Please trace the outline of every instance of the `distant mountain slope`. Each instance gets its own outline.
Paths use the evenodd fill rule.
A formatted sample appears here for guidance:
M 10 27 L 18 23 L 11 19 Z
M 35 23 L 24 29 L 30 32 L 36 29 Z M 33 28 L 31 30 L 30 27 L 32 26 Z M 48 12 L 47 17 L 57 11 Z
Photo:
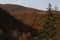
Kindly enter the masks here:
M 42 28 L 42 24 L 45 19 L 46 15 L 44 14 L 48 12 L 46 11 L 38 10 L 33 8 L 25 7 L 20 5 L 10 4 L 0 4 L 0 8 L 1 7 L 9 12 L 11 12 L 9 13 L 17 19 L 23 22 L 23 23 L 32 27 L 35 29 L 38 29 Z M 39 28 L 39 27 L 40 27 L 41 28 Z
M 33 8 L 28 8 L 28 7 L 20 6 L 20 5 L 15 5 L 15 4 L 0 4 L 0 7 L 3 7 L 4 9 L 7 9 L 8 11 L 12 11 L 13 13 L 15 10 L 16 12 L 22 12 L 22 11 L 33 11 L 34 10 L 34 11 L 41 11 L 36 9 L 33 9 Z M 42 10 L 41 10 L 42 11 Z

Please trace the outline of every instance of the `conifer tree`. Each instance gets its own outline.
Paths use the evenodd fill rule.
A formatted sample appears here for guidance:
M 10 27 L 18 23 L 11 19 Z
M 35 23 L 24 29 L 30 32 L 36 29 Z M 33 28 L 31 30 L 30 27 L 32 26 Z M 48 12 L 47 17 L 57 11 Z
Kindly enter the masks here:
M 47 13 L 47 18 L 44 23 L 43 25 L 43 29 L 39 32 L 39 40 L 48 40 L 53 38 L 55 34 L 55 26 L 53 25 L 56 25 L 55 20 L 56 22 L 56 18 L 54 14 L 52 13 L 51 8 L 51 4 L 49 2 L 49 7 L 47 12 L 46 15 Z

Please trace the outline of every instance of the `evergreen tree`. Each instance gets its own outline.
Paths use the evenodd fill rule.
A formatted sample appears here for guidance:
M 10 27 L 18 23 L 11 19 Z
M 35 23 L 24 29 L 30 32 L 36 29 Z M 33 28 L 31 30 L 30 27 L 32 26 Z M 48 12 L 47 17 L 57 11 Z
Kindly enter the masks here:
M 56 19 L 55 15 L 52 13 L 51 8 L 51 4 L 49 2 L 49 6 L 47 14 L 47 18 L 44 23 L 43 25 L 43 29 L 39 32 L 39 39 L 42 40 L 47 40 L 52 39 L 55 35 L 55 26 L 53 26 L 57 24 L 55 23 Z

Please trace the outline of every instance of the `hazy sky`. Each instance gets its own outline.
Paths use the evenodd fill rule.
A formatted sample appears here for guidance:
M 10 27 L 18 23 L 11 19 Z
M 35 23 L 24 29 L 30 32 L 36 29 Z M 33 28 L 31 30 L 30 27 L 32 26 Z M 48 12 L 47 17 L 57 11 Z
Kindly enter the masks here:
M 17 4 L 25 6 L 34 8 L 42 10 L 44 10 L 48 7 L 49 1 L 51 3 L 53 7 L 52 7 L 53 9 L 56 5 L 57 6 L 59 11 L 60 9 L 60 0 L 0 0 L 0 4 L 1 3 L 5 4 L 4 3 Z

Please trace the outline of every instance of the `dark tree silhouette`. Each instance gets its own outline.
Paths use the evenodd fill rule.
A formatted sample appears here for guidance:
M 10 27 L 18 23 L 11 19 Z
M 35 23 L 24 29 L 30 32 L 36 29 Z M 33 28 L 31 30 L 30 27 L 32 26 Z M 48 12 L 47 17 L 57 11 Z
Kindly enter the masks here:
M 47 17 L 43 25 L 43 28 L 41 32 L 40 30 L 40 35 L 39 36 L 40 40 L 51 40 L 49 39 L 53 40 L 53 39 L 56 34 L 54 33 L 56 33 L 55 30 L 55 26 L 53 25 L 56 25 L 56 16 L 52 13 L 51 8 L 51 4 L 49 4 L 49 8 L 47 13 Z

